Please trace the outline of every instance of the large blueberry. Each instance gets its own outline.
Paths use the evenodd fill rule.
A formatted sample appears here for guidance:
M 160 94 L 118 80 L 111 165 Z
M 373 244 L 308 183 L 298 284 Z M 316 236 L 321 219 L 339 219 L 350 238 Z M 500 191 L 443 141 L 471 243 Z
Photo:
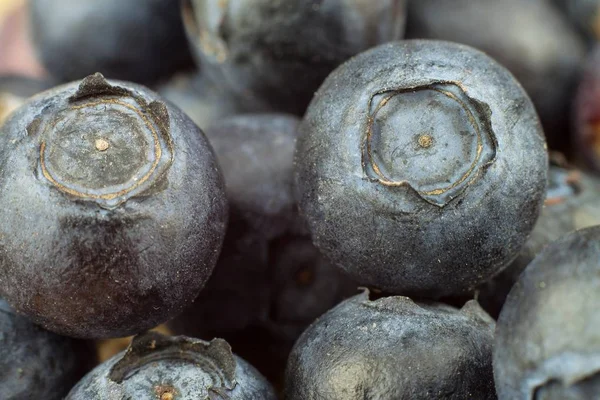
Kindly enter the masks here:
M 359 283 L 396 293 L 434 298 L 468 291 L 500 271 L 515 258 L 534 225 L 542 206 L 546 187 L 547 153 L 543 132 L 532 104 L 522 88 L 508 71 L 479 51 L 462 45 L 433 41 L 406 41 L 379 46 L 352 59 L 331 74 L 316 94 L 301 125 L 295 158 L 300 211 L 307 221 L 315 243 L 329 258 L 351 274 Z
M 468 399 L 491 400 L 496 398 L 492 373 L 492 350 L 494 321 L 472 300 L 460 310 L 438 303 L 417 303 L 406 297 L 386 297 L 371 301 L 367 291 L 342 303 L 324 315 L 306 330 L 295 345 L 289 360 L 286 372 L 285 399 L 290 400 L 321 400 L 404 399 L 419 400 L 438 399 L 459 400 Z
M 188 117 L 176 108 L 166 106 L 155 93 L 134 84 L 106 81 L 99 73 L 85 79 L 36 96 L 13 114 L 0 131 L 0 286 L 0 293 L 15 308 L 49 330 L 78 337 L 120 337 L 149 329 L 173 317 L 194 299 L 210 275 L 217 259 L 225 232 L 227 205 L 222 177 L 210 146 L 204 136 Z

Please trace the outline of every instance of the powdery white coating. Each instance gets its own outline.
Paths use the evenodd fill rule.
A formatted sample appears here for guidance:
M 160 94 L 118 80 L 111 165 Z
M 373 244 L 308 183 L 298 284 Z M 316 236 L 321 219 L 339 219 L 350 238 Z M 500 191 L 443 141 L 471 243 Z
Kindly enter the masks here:
M 340 304 L 313 323 L 298 340 L 289 359 L 286 372 L 285 395 L 286 400 L 378 400 L 401 399 L 419 400 L 434 399 L 463 400 L 467 399 L 490 400 L 495 398 L 491 361 L 494 323 L 475 301 L 470 301 L 460 310 L 441 304 L 421 304 L 404 297 L 386 297 L 371 302 L 367 291 Z
M 584 400 L 594 398 L 600 393 L 600 312 L 598 308 L 600 288 L 600 225 L 571 233 L 551 244 L 528 266 L 510 292 L 499 318 L 496 333 L 494 356 L 494 376 L 500 400 L 544 400 L 555 399 Z
M 300 211 L 307 221 L 314 243 L 329 258 L 349 273 L 361 284 L 400 294 L 436 298 L 468 291 L 500 271 L 515 258 L 533 227 L 541 209 L 546 186 L 547 154 L 543 132 L 532 104 L 522 88 L 510 73 L 484 54 L 467 46 L 437 41 L 404 41 L 380 46 L 354 57 L 331 74 L 316 94 L 301 124 L 295 159 Z M 379 130 L 373 117 L 376 103 L 388 108 L 395 105 L 384 96 L 403 96 L 417 90 L 443 93 L 444 101 L 422 101 L 413 118 L 404 117 L 393 126 L 385 125 Z M 394 141 L 397 135 L 412 135 L 412 146 L 402 148 L 410 154 L 401 158 L 393 151 L 384 157 L 392 159 L 394 168 L 401 173 L 405 164 L 419 163 L 413 175 L 398 178 L 376 171 L 377 151 L 385 150 L 381 143 Z M 455 126 L 457 118 L 468 118 L 472 129 L 456 132 L 429 125 L 427 115 L 438 115 L 439 109 L 452 101 L 461 105 L 464 114 L 447 114 L 447 121 Z M 418 183 L 440 168 L 456 153 L 446 154 L 447 149 L 463 149 L 475 147 L 459 157 L 460 167 L 438 180 L 434 192 Z M 435 133 L 430 147 L 418 146 L 419 136 Z M 459 174 L 463 165 L 471 166 Z M 415 119 L 424 121 L 415 127 Z

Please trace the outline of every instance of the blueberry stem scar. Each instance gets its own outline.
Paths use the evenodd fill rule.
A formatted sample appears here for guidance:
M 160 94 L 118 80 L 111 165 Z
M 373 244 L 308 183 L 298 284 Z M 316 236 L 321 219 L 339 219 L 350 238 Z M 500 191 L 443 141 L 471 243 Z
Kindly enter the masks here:
M 46 164 L 45 156 L 46 150 L 46 142 L 42 141 L 40 148 L 40 165 L 43 176 L 60 190 L 75 197 L 108 200 L 113 200 L 122 196 L 132 191 L 142 185 L 152 176 L 159 164 L 162 156 L 162 151 L 158 134 L 156 130 L 145 115 L 137 108 L 131 105 L 121 101 L 112 99 L 107 99 L 89 103 L 70 107 L 73 110 L 78 110 L 102 104 L 112 104 L 124 107 L 136 113 L 143 121 L 150 131 L 154 140 L 154 151 L 155 159 L 148 172 L 131 186 L 118 192 L 102 194 L 86 193 L 65 186 L 56 180 L 48 170 Z M 96 142 L 96 148 L 100 151 L 105 151 L 101 149 L 106 145 L 107 147 L 109 143 L 102 139 Z M 170 149 L 171 159 L 173 154 L 172 143 L 168 140 L 168 145 Z M 56 121 L 49 127 L 53 127 L 60 121 Z
M 449 91 L 435 86 L 435 84 L 427 87 L 428 90 L 433 90 L 444 95 L 458 103 L 464 111 L 477 136 L 477 146 L 476 155 L 469 168 L 463 176 L 455 182 L 448 186 L 428 191 L 416 191 L 422 196 L 437 196 L 455 188 L 466 180 L 471 176 L 478 164 L 482 156 L 483 150 L 483 142 L 481 130 L 476 118 L 465 102 L 453 93 Z M 407 180 L 395 181 L 390 179 L 382 172 L 373 155 L 372 146 L 373 127 L 377 113 L 394 97 L 400 94 L 419 90 L 421 89 L 417 87 L 394 89 L 393 93 L 384 98 L 377 106 L 374 112 L 368 114 L 366 137 L 363 142 L 363 150 L 366 146 L 366 151 L 372 170 L 377 176 L 376 181 L 386 186 L 395 187 L 410 185 Z M 433 143 L 433 139 L 430 135 L 426 135 L 419 136 L 418 143 L 421 147 L 426 148 L 430 147 Z M 453 82 L 436 82 L 437 85 L 450 84 L 455 86 L 464 91 L 460 84 Z M 378 94 L 384 93 L 390 90 L 381 90 Z M 366 166 L 366 160 L 363 159 L 363 167 Z M 371 104 L 375 95 L 370 99 Z

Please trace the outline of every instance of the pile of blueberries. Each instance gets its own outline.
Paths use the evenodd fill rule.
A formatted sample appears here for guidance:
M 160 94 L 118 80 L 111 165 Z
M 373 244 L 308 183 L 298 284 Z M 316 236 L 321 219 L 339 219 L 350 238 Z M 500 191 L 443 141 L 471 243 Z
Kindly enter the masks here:
M 33 43 L 50 77 L 42 82 L 15 76 L 0 77 L 0 298 L 0 399 L 7 400 L 272 400 L 419 400 L 423 399 L 600 400 L 600 49 L 593 50 L 600 33 L 600 1 L 583 0 L 29 0 Z M 136 335 L 127 349 L 103 362 L 97 361 L 97 340 Z M 150 330 L 164 323 L 171 335 Z

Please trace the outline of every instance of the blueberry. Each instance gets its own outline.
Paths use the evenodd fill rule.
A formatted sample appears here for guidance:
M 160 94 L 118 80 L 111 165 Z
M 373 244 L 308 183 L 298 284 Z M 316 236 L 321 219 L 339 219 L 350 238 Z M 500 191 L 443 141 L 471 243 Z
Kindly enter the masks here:
M 30 13 L 33 41 L 42 62 L 48 71 L 57 79 L 63 82 L 80 79 L 98 71 L 112 79 L 120 79 L 147 84 L 169 76 L 174 72 L 191 64 L 192 61 L 184 31 L 177 0 L 145 0 L 141 2 L 135 2 L 116 0 L 79 0 L 75 2 L 71 0 L 31 0 L 30 5 Z
M 507 71 L 482 53 L 466 46 L 436 41 L 407 41 L 379 46 L 350 60 L 329 76 L 314 98 L 301 125 L 295 159 L 300 211 L 307 221 L 315 243 L 329 258 L 351 274 L 359 283 L 392 292 L 418 297 L 438 298 L 467 291 L 497 273 L 515 258 L 534 225 L 542 206 L 546 185 L 547 155 L 543 133 L 532 104 L 521 87 Z
M 94 360 L 91 346 L 77 340 L 63 337 L 47 331 L 33 324 L 23 316 L 17 315 L 11 307 L 4 301 L 0 299 L 0 398 L 4 400 L 32 399 L 61 400 L 83 375 Z
M 203 72 L 210 76 L 213 80 L 240 93 L 251 93 L 271 104 L 279 110 L 302 114 L 316 90 L 329 73 L 341 63 L 356 54 L 378 44 L 400 38 L 404 32 L 405 12 L 405 0 L 381 0 L 374 2 L 367 0 L 289 0 L 283 1 L 261 0 L 185 0 L 183 10 L 185 26 L 194 52 Z
M 571 233 L 548 246 L 526 269 L 512 289 L 502 310 L 497 324 L 494 357 L 494 373 L 499 399 L 578 400 L 597 398 L 600 388 L 600 314 L 598 310 L 600 287 L 600 227 L 596 226 Z
M 541 118 L 550 146 L 562 150 L 568 144 L 569 116 L 572 97 L 579 71 L 580 64 L 585 54 L 585 44 L 563 15 L 546 0 L 476 0 L 409 0 L 407 37 L 414 38 L 447 40 L 472 46 L 485 52 L 512 72 L 530 95 Z
M 215 272 L 191 309 L 180 320 L 186 328 L 174 331 L 205 338 L 211 338 L 242 329 L 268 313 L 271 281 L 269 274 L 269 242 L 285 234 L 293 234 L 301 228 L 293 193 L 293 155 L 299 120 L 295 117 L 282 114 L 265 114 L 233 117 L 222 120 L 206 131 L 224 175 L 227 195 L 230 206 L 230 218 L 224 245 Z
M 240 114 L 263 112 L 271 111 L 271 107 L 263 103 L 257 98 L 245 93 L 241 94 L 228 89 L 222 85 L 214 82 L 199 74 L 178 75 L 167 83 L 158 87 L 158 93 L 167 100 L 171 102 L 182 110 L 202 129 L 207 129 L 219 120 L 228 117 Z
M 437 303 L 416 303 L 405 297 L 385 297 L 371 302 L 367 291 L 342 303 L 319 319 L 305 331 L 295 345 L 289 360 L 286 372 L 285 396 L 286 400 L 385 399 L 496 399 L 492 373 L 492 349 L 494 321 L 472 300 L 459 310 Z
M 49 330 L 75 337 L 117 337 L 130 335 L 153 327 L 173 317 L 195 298 L 215 265 L 226 228 L 227 206 L 222 177 L 209 144 L 197 127 L 178 109 L 166 106 L 156 94 L 140 86 L 123 82 L 109 82 L 97 73 L 82 81 L 57 88 L 39 95 L 15 112 L 0 130 L 0 275 L 0 294 L 16 309 Z
M 97 367 L 75 386 L 65 400 L 94 400 L 121 399 L 154 400 L 201 399 L 246 400 L 274 400 L 275 396 L 269 384 L 251 365 L 233 354 L 229 345 L 223 339 L 215 339 L 210 342 L 184 337 L 169 337 L 156 333 L 150 332 L 144 335 L 135 337 L 127 351 L 119 354 Z
M 282 114 L 257 114 L 240 116 L 224 119 L 206 131 L 214 148 L 225 177 L 230 208 L 229 224 L 223 248 L 214 273 L 192 306 L 168 325 L 174 332 L 202 338 L 222 337 L 231 343 L 237 352 L 270 378 L 277 380 L 282 374 L 288 354 L 296 339 L 312 321 L 340 301 L 356 292 L 356 285 L 340 271 L 324 259 L 313 245 L 298 213 L 293 191 L 293 157 L 299 118 Z
M 7 118 L 10 113 L 23 104 L 30 97 L 40 92 L 50 88 L 49 84 L 44 81 L 31 78 L 12 75 L 0 76 L 0 125 Z
M 478 300 L 484 309 L 494 317 L 498 316 L 508 294 L 514 284 L 530 262 L 539 254 L 546 245 L 558 239 L 569 232 L 591 226 L 600 225 L 600 205 L 597 200 L 600 196 L 600 180 L 594 177 L 572 168 L 564 168 L 553 164 L 549 171 L 549 180 L 547 196 L 543 210 L 530 237 L 514 262 L 497 276 L 479 288 Z

